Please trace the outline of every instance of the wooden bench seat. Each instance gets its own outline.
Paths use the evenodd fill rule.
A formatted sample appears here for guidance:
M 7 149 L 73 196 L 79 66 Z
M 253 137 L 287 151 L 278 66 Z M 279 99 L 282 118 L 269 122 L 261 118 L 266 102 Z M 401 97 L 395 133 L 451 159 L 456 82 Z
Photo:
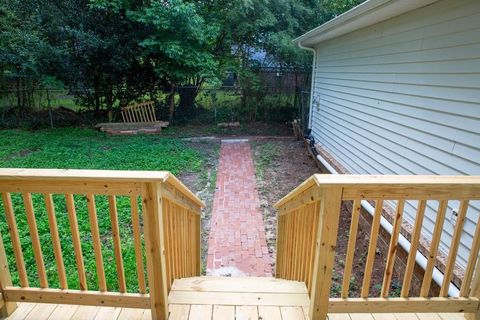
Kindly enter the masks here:
M 154 101 L 149 101 L 141 103 L 129 105 L 121 109 L 121 114 L 123 122 L 109 123 L 102 123 L 95 125 L 99 130 L 116 135 L 134 135 L 139 133 L 148 134 L 156 134 L 161 133 L 162 128 L 168 127 L 169 122 L 165 121 L 158 121 L 156 117 Z

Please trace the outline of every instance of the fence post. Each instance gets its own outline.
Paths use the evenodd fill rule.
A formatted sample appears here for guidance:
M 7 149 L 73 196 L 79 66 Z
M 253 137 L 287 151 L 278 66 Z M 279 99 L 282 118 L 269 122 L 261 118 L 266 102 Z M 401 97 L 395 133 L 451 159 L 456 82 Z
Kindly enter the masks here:
M 11 276 L 9 270 L 6 254 L 1 235 L 0 236 L 0 318 L 2 318 L 11 315 L 15 310 L 18 305 L 14 302 L 5 302 L 3 294 L 3 290 L 5 287 L 12 286 Z
M 168 295 L 167 290 L 166 267 L 164 249 L 164 231 L 163 227 L 162 196 L 162 184 L 159 182 L 150 182 L 143 185 L 142 192 L 144 229 L 146 249 L 147 267 L 148 281 L 151 304 L 152 320 L 164 320 L 168 319 L 168 306 L 167 301 Z
M 322 195 L 320 202 L 319 223 L 316 239 L 315 256 L 313 274 L 312 289 L 310 299 L 310 306 L 309 315 L 311 320 L 323 320 L 327 318 L 328 306 L 330 296 L 330 292 L 337 237 L 342 196 L 342 187 L 330 187 L 324 189 Z

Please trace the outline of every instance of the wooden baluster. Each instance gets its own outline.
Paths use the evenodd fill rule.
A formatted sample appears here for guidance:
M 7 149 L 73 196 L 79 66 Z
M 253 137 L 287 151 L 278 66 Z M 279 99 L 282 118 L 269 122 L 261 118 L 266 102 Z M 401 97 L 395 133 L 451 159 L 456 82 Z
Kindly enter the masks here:
M 189 237 L 188 232 L 187 211 L 186 209 L 182 208 L 182 221 L 183 241 L 183 253 L 182 251 L 183 263 L 184 277 L 188 277 L 189 276 L 188 271 L 188 262 L 189 250 L 188 239 Z
M 439 203 L 438 212 L 429 252 L 428 260 L 423 279 L 420 293 L 420 297 L 428 297 L 429 292 L 432 278 L 432 274 L 435 262 L 443 228 L 448 201 L 446 200 L 441 200 Z
M 286 240 L 287 238 L 286 245 L 287 249 L 286 254 L 286 278 L 287 280 L 291 280 L 291 276 L 292 256 L 292 231 L 294 227 L 294 222 L 292 216 L 293 212 L 289 212 L 287 216 L 287 229 Z
M 2 198 L 5 210 L 6 218 L 7 223 L 12 243 L 13 252 L 15 257 L 16 268 L 19 275 L 20 283 L 21 287 L 29 287 L 28 277 L 27 277 L 24 259 L 18 232 L 16 221 L 12 204 L 10 193 L 2 193 Z
M 184 277 L 183 262 L 183 241 L 184 237 L 183 232 L 183 226 L 182 221 L 183 223 L 182 210 L 178 206 L 174 205 L 175 206 L 175 210 L 177 213 L 177 239 L 178 243 L 177 248 L 177 257 L 179 261 L 178 270 L 179 272 L 177 276 L 182 277 Z
M 290 270 L 291 254 L 291 230 L 293 226 L 292 223 L 292 215 L 291 217 L 292 212 L 290 212 L 285 215 L 285 224 L 286 228 L 285 239 L 285 246 L 284 261 L 284 265 L 285 279 L 290 279 L 290 273 L 289 275 Z
M 189 243 L 188 245 L 188 240 L 190 236 L 188 233 L 188 222 L 187 218 L 188 210 L 186 209 L 182 209 L 183 224 L 182 228 L 184 233 L 184 247 L 182 255 L 183 255 L 184 267 L 184 276 L 187 277 L 189 276 L 188 271 L 188 259 L 190 252 Z
M 387 297 L 390 290 L 391 282 L 397 249 L 398 247 L 398 240 L 400 233 L 405 202 L 403 199 L 398 200 L 395 218 L 391 237 L 388 251 L 388 255 L 386 264 L 382 286 L 381 295 L 383 297 Z
M 163 224 L 165 228 L 165 237 L 164 241 L 165 245 L 165 252 L 166 268 L 167 288 L 168 293 L 174 280 L 172 272 L 171 255 L 172 257 L 170 244 L 171 240 L 169 236 L 169 221 L 171 216 L 170 207 L 170 200 L 164 199 L 162 204 L 163 208 Z
M 15 310 L 18 305 L 14 302 L 10 302 L 4 301 L 3 290 L 6 287 L 12 286 L 11 274 L 10 273 L 6 254 L 1 233 L 0 236 L 0 318 L 6 317 L 12 314 Z
M 311 294 L 313 286 L 314 272 L 316 253 L 316 244 L 318 232 L 320 214 L 319 214 L 322 202 L 321 200 L 316 202 L 313 212 L 311 214 L 313 218 L 312 232 L 310 248 L 309 278 L 308 284 L 307 288 L 309 293 Z
M 202 228 L 201 221 L 201 214 L 200 209 L 199 211 L 195 213 L 195 233 L 196 237 L 195 258 L 196 256 L 195 264 L 196 276 L 200 276 L 201 274 L 201 250 L 202 236 L 201 232 Z
M 316 213 L 319 215 L 319 226 L 316 239 L 315 256 L 315 262 L 313 270 L 313 276 L 310 308 L 309 313 L 310 319 L 326 319 L 327 315 L 333 268 L 339 221 L 342 196 L 342 188 L 334 187 L 323 190 L 323 193 L 320 211 Z
M 289 226 L 288 223 L 288 214 L 283 214 L 282 217 L 283 230 L 282 237 L 282 246 L 281 244 L 282 250 L 281 257 L 282 261 L 281 264 L 282 268 L 281 271 L 282 275 L 282 279 L 286 279 L 287 276 L 286 271 L 286 265 L 287 259 L 286 261 L 287 249 L 287 243 L 286 239 L 288 231 Z
M 283 278 L 283 268 L 282 264 L 284 251 L 283 245 L 284 229 L 283 224 L 284 216 L 282 215 L 278 215 L 277 218 L 277 230 L 276 247 L 277 257 L 275 267 L 275 277 L 279 278 Z
M 37 225 L 33 207 L 32 198 L 30 193 L 23 193 L 23 197 L 27 220 L 31 237 L 34 256 L 35 260 L 41 288 L 48 288 L 48 284 L 45 267 L 43 259 L 43 255 L 40 243 L 40 239 L 38 233 Z
M 189 245 L 190 247 L 190 251 L 189 272 L 191 277 L 195 275 L 195 252 L 194 250 L 196 246 L 195 245 L 195 236 L 193 225 L 193 220 L 192 211 L 188 209 L 188 214 L 189 230 L 188 234 L 190 235 L 190 240 L 191 240 Z
M 346 298 L 348 297 L 350 282 L 351 274 L 353 263 L 357 235 L 359 219 L 361 207 L 361 199 L 355 199 L 353 203 L 352 214 L 349 234 L 349 238 L 346 255 L 344 272 L 342 286 L 342 290 L 341 297 Z
M 93 246 L 95 258 L 97 276 L 99 285 L 99 291 L 107 291 L 103 259 L 101 245 L 100 234 L 99 232 L 97 215 L 95 201 L 95 196 L 92 194 L 88 194 L 86 198 L 87 198 L 87 204 L 90 223 L 90 227 L 92 236 Z
M 178 269 L 179 266 L 178 259 L 177 244 L 178 246 L 177 238 L 178 234 L 177 229 L 177 215 L 173 202 L 169 202 L 169 207 L 171 214 L 170 224 L 168 227 L 170 236 L 171 235 L 172 240 L 170 246 L 171 246 L 172 258 L 171 256 L 172 264 L 172 277 L 173 279 L 177 278 L 178 274 L 179 274 Z
M 111 224 L 113 241 L 114 247 L 114 251 L 116 264 L 117 274 L 119 286 L 119 291 L 122 293 L 126 292 L 126 284 L 121 247 L 120 233 L 118 221 L 118 216 L 116 202 L 116 198 L 113 194 L 108 197 Z
M 189 210 L 189 227 L 190 231 L 189 232 L 191 240 L 190 253 L 191 258 L 190 269 L 190 276 L 193 276 L 192 277 L 196 275 L 196 265 L 195 261 L 196 253 L 195 247 L 196 249 L 196 234 L 194 226 L 194 215 L 193 211 Z
M 311 256 L 312 250 L 312 239 L 314 235 L 313 228 L 314 228 L 313 221 L 313 213 L 315 210 L 315 203 L 312 203 L 307 206 L 306 217 L 306 245 L 305 243 L 306 250 L 306 254 L 304 264 L 305 262 L 305 282 L 308 289 L 311 275 L 310 263 L 312 260 Z
M 291 259 L 292 265 L 291 280 L 297 280 L 296 275 L 296 274 L 298 267 L 299 259 L 298 255 L 299 251 L 298 248 L 299 228 L 300 222 L 298 216 L 299 212 L 299 208 L 292 213 L 292 218 L 294 222 L 293 234 L 291 239 L 292 243 L 292 254 Z
M 188 259 L 187 261 L 188 252 L 188 240 L 187 242 L 188 237 L 187 230 L 186 213 L 186 209 L 180 207 L 182 223 L 181 222 L 182 238 L 182 252 L 181 250 L 182 263 L 183 277 L 188 277 L 187 268 Z
M 67 289 L 68 287 L 65 269 L 59 235 L 57 224 L 53 199 L 51 194 L 44 194 L 44 198 L 49 221 L 49 225 L 53 248 L 57 269 L 60 285 L 60 289 Z
M 361 294 L 361 298 L 368 298 L 370 286 L 371 278 L 376 251 L 376 247 L 378 238 L 380 223 L 382 215 L 383 209 L 383 199 L 376 200 L 374 215 L 371 229 L 369 246 L 362 287 Z
M 408 256 L 402 287 L 401 293 L 401 297 L 406 298 L 409 296 L 410 286 L 416 261 L 416 256 L 418 248 L 425 212 L 426 206 L 426 200 L 419 200 L 418 205 L 415 223 L 411 240 L 411 245 L 410 250 Z
M 121 110 L 121 114 L 123 122 L 125 123 L 126 121 L 125 113 L 124 110 Z
M 300 252 L 301 250 L 300 258 L 301 256 L 300 264 L 299 277 L 298 275 L 299 281 L 305 281 L 306 253 L 307 250 L 306 241 L 307 232 L 306 227 L 307 227 L 306 214 L 308 209 L 308 205 L 306 205 L 302 207 L 301 214 L 301 221 L 300 242 Z
M 470 295 L 471 283 L 473 275 L 474 270 L 477 265 L 478 254 L 480 249 L 480 215 L 479 217 L 476 226 L 474 237 L 471 245 L 471 249 L 466 267 L 464 278 L 461 285 L 460 292 L 460 297 L 467 297 Z
M 73 194 L 65 194 L 66 201 L 68 217 L 71 231 L 73 245 L 74 249 L 75 257 L 79 279 L 80 289 L 83 290 L 88 290 L 85 271 L 83 256 L 77 218 L 75 206 L 74 201 Z
M 146 293 L 146 284 L 145 279 L 143 258 L 142 251 L 142 243 L 140 231 L 139 211 L 138 209 L 137 196 L 131 196 L 130 201 L 132 217 L 132 223 L 134 242 L 136 263 L 138 280 L 139 288 L 139 292 L 143 294 Z
M 147 257 L 147 268 L 151 305 L 152 319 L 168 319 L 168 314 L 167 295 L 166 284 L 167 280 L 165 271 L 166 267 L 164 251 L 164 234 L 162 200 L 162 187 L 160 183 L 145 183 L 142 189 L 144 225 L 144 229 Z
M 468 199 L 461 202 L 456 223 L 447 261 L 446 267 L 444 273 L 444 277 L 441 288 L 440 293 L 440 297 L 447 297 L 449 288 L 456 259 L 458 250 L 460 244 L 460 240 L 466 218 L 469 203 Z
M 305 235 L 304 224 L 305 226 L 304 216 L 305 206 L 303 206 L 299 208 L 298 217 L 299 222 L 298 239 L 298 253 L 299 251 L 297 262 L 297 266 L 298 270 L 296 273 L 296 278 L 299 282 L 303 280 L 302 276 L 302 272 L 304 263 L 303 264 L 304 260 L 305 257 L 303 253 L 304 248 L 303 239 Z

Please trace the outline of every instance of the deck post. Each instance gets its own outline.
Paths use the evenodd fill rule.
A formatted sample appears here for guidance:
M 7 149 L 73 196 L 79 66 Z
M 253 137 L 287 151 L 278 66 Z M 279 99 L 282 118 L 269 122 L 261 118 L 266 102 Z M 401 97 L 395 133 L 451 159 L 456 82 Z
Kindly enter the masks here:
M 469 297 L 471 297 L 480 298 L 480 259 L 476 259 L 478 260 L 476 265 L 474 277 L 471 284 Z M 477 313 L 473 313 L 465 314 L 465 318 L 468 320 L 480 320 L 480 305 L 478 309 L 477 308 Z
M 2 318 L 11 315 L 15 310 L 18 305 L 14 302 L 8 302 L 4 300 L 3 289 L 4 287 L 12 286 L 12 282 L 7 260 L 6 254 L 1 234 L 0 235 L 0 318 Z
M 147 267 L 148 281 L 151 304 L 152 320 L 164 320 L 168 319 L 168 306 L 167 301 L 168 295 L 167 291 L 166 266 L 165 257 L 163 220 L 162 203 L 162 183 L 158 182 L 150 182 L 144 184 L 142 190 L 143 213 L 144 223 L 144 229 L 146 249 Z
M 323 320 L 327 318 L 329 298 L 330 298 L 330 292 L 337 237 L 342 196 L 342 187 L 328 187 L 323 190 L 322 196 L 320 201 L 319 224 L 316 237 L 315 256 L 313 272 L 312 290 L 310 297 L 310 305 L 309 316 L 311 320 Z

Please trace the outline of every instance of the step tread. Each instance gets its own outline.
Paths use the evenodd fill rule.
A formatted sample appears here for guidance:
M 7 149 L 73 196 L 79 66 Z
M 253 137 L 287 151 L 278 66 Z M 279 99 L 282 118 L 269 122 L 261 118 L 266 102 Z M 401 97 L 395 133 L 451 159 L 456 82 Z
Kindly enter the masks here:
M 270 277 L 218 277 L 207 276 L 203 277 L 195 277 L 179 279 L 175 280 L 172 287 L 172 291 L 212 292 L 224 292 L 247 293 L 282 293 L 307 294 L 307 289 L 304 282 L 293 281 L 289 280 L 278 279 Z

